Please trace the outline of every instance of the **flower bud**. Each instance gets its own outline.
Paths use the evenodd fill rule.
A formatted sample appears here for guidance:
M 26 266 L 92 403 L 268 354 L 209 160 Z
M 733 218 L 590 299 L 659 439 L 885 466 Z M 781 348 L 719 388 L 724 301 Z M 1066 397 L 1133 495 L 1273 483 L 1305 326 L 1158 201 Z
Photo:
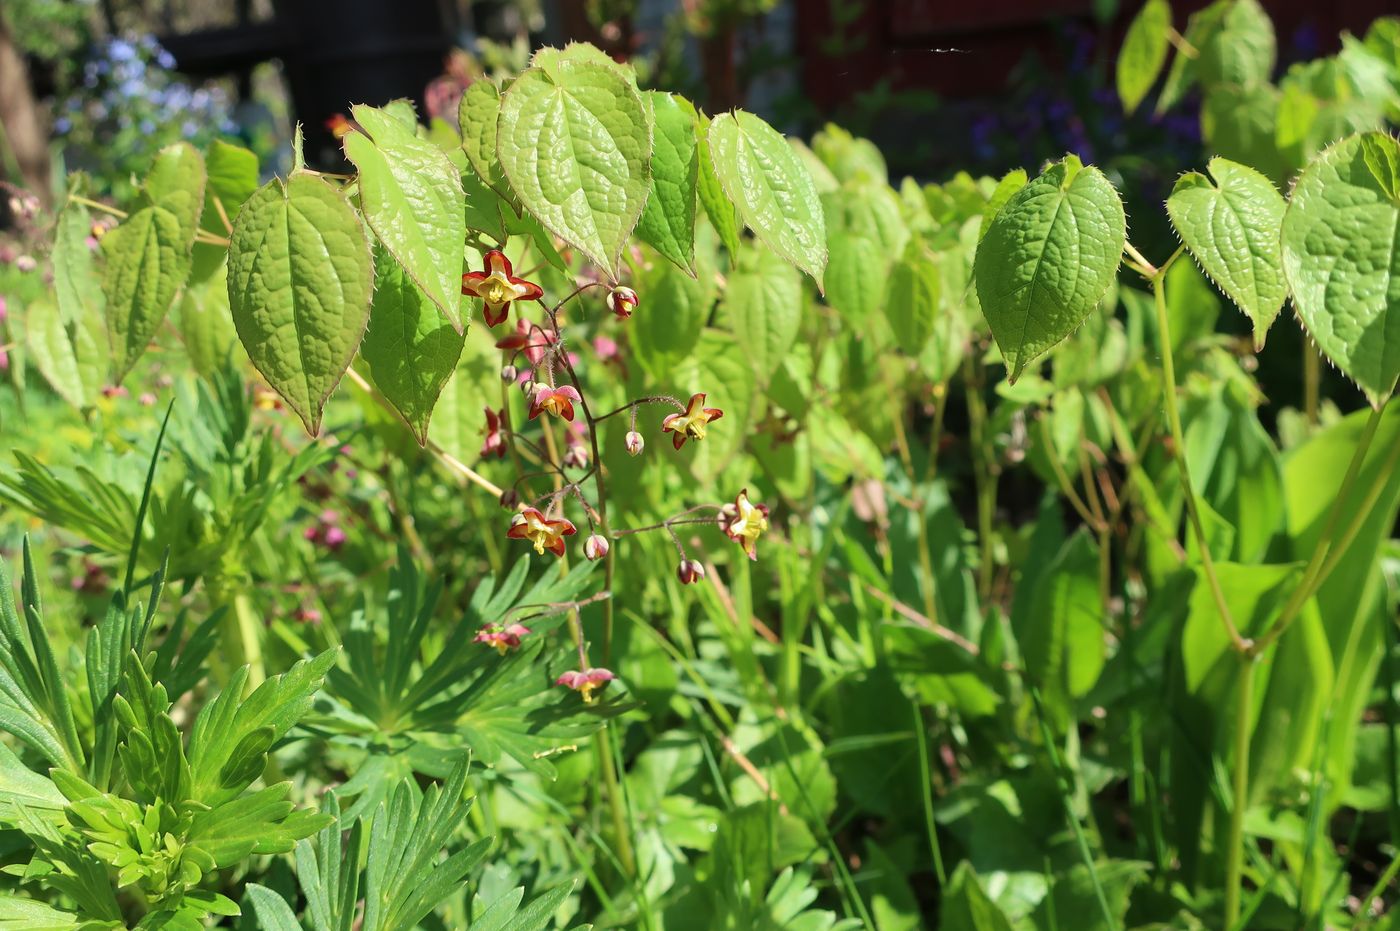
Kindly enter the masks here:
M 527 398 L 533 395 L 535 387 L 535 383 L 532 378 L 527 378 L 519 383 L 521 391 Z
M 621 319 L 630 317 L 633 311 L 638 305 L 638 296 L 633 289 L 621 286 L 615 286 L 609 293 L 606 299 L 606 304 L 609 310 Z
M 606 556 L 610 548 L 610 544 L 607 538 L 596 533 L 588 537 L 584 545 L 584 553 L 587 559 L 594 561 L 600 560 Z
M 641 434 L 635 431 L 629 431 L 626 436 L 625 441 L 626 450 L 630 455 L 634 456 L 638 455 L 644 450 L 645 442 Z
M 588 450 L 585 446 L 578 444 L 570 444 L 563 457 L 562 463 L 565 467 L 582 469 L 587 467 L 589 460 L 589 454 Z
M 703 565 L 698 561 L 687 559 L 682 559 L 677 570 L 677 576 L 682 584 L 691 584 L 703 580 L 706 573 Z
M 501 495 L 499 501 L 502 508 L 509 510 L 514 510 L 519 503 L 520 499 L 519 495 L 516 489 L 512 487 L 504 490 Z
M 514 365 L 506 365 L 501 369 L 500 376 L 501 380 L 508 384 L 517 380 L 518 372 Z

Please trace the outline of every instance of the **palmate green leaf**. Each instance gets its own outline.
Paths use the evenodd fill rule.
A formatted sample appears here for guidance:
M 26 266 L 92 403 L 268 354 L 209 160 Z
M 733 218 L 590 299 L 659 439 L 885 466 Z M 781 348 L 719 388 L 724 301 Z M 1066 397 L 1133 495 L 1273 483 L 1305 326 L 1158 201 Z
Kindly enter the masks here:
M 466 234 L 463 193 L 458 172 L 442 149 L 416 135 L 416 127 L 406 127 L 399 119 L 377 108 L 357 104 L 352 110 L 356 122 L 371 134 L 349 133 L 343 140 L 346 155 L 358 168 L 359 197 L 367 225 L 412 280 L 460 332 L 464 325 L 459 316 L 463 247 Z
M 795 343 L 800 329 L 803 308 L 801 278 L 788 264 L 766 249 L 756 249 L 744 258 L 740 269 L 729 276 L 721 308 L 722 313 L 743 345 L 757 385 L 761 388 L 767 386 Z
M 1172 10 L 1167 0 L 1148 0 L 1130 23 L 1116 64 L 1116 88 L 1125 113 L 1131 114 L 1138 107 L 1153 85 L 1165 64 L 1170 48 L 1169 34 L 1172 23 Z
M 471 923 L 472 931 L 546 931 L 552 924 L 555 913 L 574 890 L 575 884 L 571 882 L 556 886 L 534 899 L 524 909 L 519 908 L 524 892 L 523 887 L 517 887 L 496 899 Z
M 50 779 L 29 769 L 8 746 L 0 744 L 0 823 L 12 826 L 19 824 L 18 813 L 21 808 L 38 818 L 60 822 L 67 801 Z
M 268 855 L 292 852 L 297 842 L 314 834 L 333 822 L 329 815 L 299 809 L 287 798 L 292 783 L 284 782 L 264 788 L 248 795 L 226 802 L 211 810 L 195 812 L 188 836 L 188 843 L 207 854 L 217 868 L 229 868 L 255 854 Z
M 714 171 L 745 225 L 779 255 L 811 276 L 821 290 L 827 258 L 825 222 L 819 196 L 806 166 L 780 133 L 755 115 L 736 110 L 713 118 L 707 136 Z
M 1027 364 L 1068 336 L 1097 305 L 1114 282 L 1125 242 L 1126 222 L 1121 200 L 1110 182 L 1095 168 L 1085 166 L 1071 154 L 1015 193 L 994 217 L 977 249 L 974 268 L 978 299 L 1014 382 Z
M 697 198 L 732 260 L 737 259 L 740 251 L 740 226 L 736 210 L 715 173 L 708 133 L 711 121 L 702 114 L 697 114 L 698 156 Z
M 161 150 L 142 186 L 142 206 L 102 239 L 102 250 L 107 262 L 102 286 L 106 297 L 107 330 L 111 348 L 112 380 L 118 384 L 135 364 L 162 323 L 191 270 L 192 250 L 204 199 L 206 177 L 203 157 L 191 145 L 181 142 Z
M 696 131 L 697 115 L 693 105 L 683 97 L 656 91 L 648 91 L 645 98 L 652 111 L 654 122 L 654 141 L 651 164 L 651 190 L 636 230 L 637 235 L 667 258 L 693 275 L 695 271 L 695 229 L 699 156 Z
M 231 239 L 228 282 L 230 302 L 237 332 L 255 366 L 302 420 L 310 434 L 318 433 L 324 404 L 348 367 L 368 321 L 373 265 L 371 251 L 357 217 L 339 191 L 309 172 L 295 170 L 286 182 L 274 179 L 255 194 L 239 213 Z
M 73 772 L 81 772 L 85 757 L 76 726 L 66 680 L 60 671 L 44 622 L 43 607 L 29 541 L 26 536 L 23 542 L 23 570 L 20 601 L 16 604 L 9 571 L 0 560 L 0 728 L 28 744 L 56 767 Z
M 641 215 L 651 187 L 652 117 L 637 91 L 616 68 L 588 61 L 562 60 L 549 69 L 534 67 L 521 74 L 503 96 L 498 126 L 497 153 L 505 173 L 521 204 L 555 235 L 572 243 L 616 280 L 621 252 Z
M 1375 231 L 1394 230 L 1400 223 L 1400 202 L 1392 193 L 1400 182 L 1395 173 L 1397 141 L 1381 132 L 1350 137 L 1325 151 L 1306 168 L 1295 185 L 1281 228 L 1283 271 L 1300 318 L 1320 350 L 1379 407 L 1391 395 L 1400 376 L 1400 245 L 1392 235 L 1377 235 Z
M 328 650 L 313 659 L 298 662 L 287 673 L 269 678 L 244 699 L 242 693 L 247 683 L 248 667 L 237 670 L 219 695 L 203 707 L 193 727 L 188 750 L 191 772 L 190 798 L 213 807 L 236 798 L 261 773 L 267 750 L 309 710 L 314 693 L 320 688 L 323 677 L 336 660 L 337 650 Z
M 351 931 L 356 918 L 361 872 L 360 866 L 365 834 L 365 822 L 357 818 L 345 833 L 338 798 L 336 792 L 328 792 L 323 796 L 322 811 L 330 820 L 313 841 L 307 838 L 297 844 L 295 861 L 298 882 L 306 898 L 306 918 L 315 931 Z
M 1267 331 L 1283 305 L 1287 290 L 1283 275 L 1278 233 L 1286 205 L 1281 195 L 1267 178 L 1255 170 L 1223 158 L 1214 158 L 1207 164 L 1211 177 L 1192 171 L 1179 178 L 1167 202 L 1167 211 L 1181 240 L 1211 278 L 1253 322 L 1256 351 L 1262 349 Z
M 402 782 L 387 803 L 376 811 L 371 827 L 364 883 L 364 931 L 411 931 L 425 915 L 464 884 L 466 874 L 483 859 L 492 841 L 488 838 L 449 853 L 445 859 L 440 858 L 471 805 L 464 797 L 468 764 L 464 761 L 455 768 L 444 783 L 431 786 L 422 793 L 410 779 Z
M 905 251 L 904 256 L 890 269 L 884 303 L 886 316 L 902 350 L 912 355 L 920 354 L 933 334 L 934 323 L 940 304 L 942 285 L 938 268 L 929 256 L 923 242 L 917 239 Z M 876 287 L 876 282 L 867 282 L 866 287 Z
M 376 283 L 369 324 L 360 348 L 378 388 L 404 419 L 421 446 L 426 444 L 429 421 L 435 404 L 463 352 L 464 334 L 457 331 L 383 247 L 376 249 Z

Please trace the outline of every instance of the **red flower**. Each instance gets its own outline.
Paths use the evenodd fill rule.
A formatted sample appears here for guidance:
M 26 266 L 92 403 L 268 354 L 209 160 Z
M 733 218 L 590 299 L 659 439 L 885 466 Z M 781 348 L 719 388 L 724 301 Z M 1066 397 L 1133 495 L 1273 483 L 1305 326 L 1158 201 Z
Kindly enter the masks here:
M 563 537 L 576 534 L 576 527 L 568 520 L 563 518 L 553 519 L 547 518 L 534 507 L 525 507 L 515 518 L 507 534 L 511 539 L 524 539 L 530 541 L 538 554 L 543 554 L 547 548 L 557 556 L 563 556 L 566 548 Z
M 574 418 L 573 402 L 581 401 L 581 397 L 576 389 L 570 385 L 556 387 L 541 383 L 535 386 L 529 412 L 529 419 L 535 420 L 543 410 L 572 422 Z
M 529 628 L 517 623 L 508 625 L 495 624 L 482 627 L 474 638 L 474 642 L 489 644 L 503 655 L 509 650 L 518 648 L 521 644 L 521 638 L 531 632 Z
M 334 138 L 340 139 L 355 129 L 355 125 L 342 113 L 335 113 L 323 122 L 324 127 L 331 132 Z
M 488 408 L 484 408 L 486 419 L 486 426 L 483 432 L 485 436 L 480 454 L 483 459 L 494 455 L 498 458 L 504 458 L 508 452 L 504 436 L 500 430 L 504 417 L 504 409 L 499 413 Z
M 486 271 L 465 273 L 462 277 L 462 293 L 483 299 L 485 320 L 488 326 L 494 327 L 506 319 L 511 303 L 518 300 L 536 300 L 544 293 L 538 285 L 513 276 L 513 270 L 511 264 L 504 254 L 496 249 L 485 254 L 484 260 Z
M 612 672 L 604 668 L 591 668 L 586 670 L 566 672 L 556 680 L 556 684 L 578 691 L 585 702 L 590 703 L 595 700 L 593 692 L 600 689 L 608 682 L 616 678 Z
M 721 418 L 724 412 L 720 409 L 703 407 L 706 393 L 697 393 L 691 397 L 685 412 L 668 415 L 663 421 L 662 432 L 674 432 L 673 447 L 678 450 L 682 447 L 687 439 L 701 440 L 705 438 L 707 424 Z

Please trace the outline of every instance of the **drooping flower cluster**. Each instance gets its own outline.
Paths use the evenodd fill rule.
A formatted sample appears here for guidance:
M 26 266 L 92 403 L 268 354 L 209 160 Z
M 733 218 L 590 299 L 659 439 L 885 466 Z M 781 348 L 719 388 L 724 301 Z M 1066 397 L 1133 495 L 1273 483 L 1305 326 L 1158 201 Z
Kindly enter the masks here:
M 600 497 L 605 489 L 599 458 L 600 422 L 624 413 L 631 419 L 622 444 L 629 456 L 642 455 L 647 441 L 638 423 L 639 410 L 655 403 L 671 409 L 656 424 L 678 452 L 689 442 L 704 442 L 711 426 L 725 415 L 721 408 L 706 406 L 707 392 L 695 392 L 686 402 L 666 395 L 641 398 L 598 415 L 577 374 L 583 360 L 568 349 L 562 330 L 560 311 L 564 304 L 593 287 L 608 287 L 604 305 L 618 319 L 627 320 L 642 303 L 633 288 L 587 278 L 562 302 L 552 308 L 542 300 L 543 288 L 517 275 L 502 251 L 490 251 L 484 256 L 484 269 L 463 275 L 462 292 L 481 299 L 487 324 L 494 327 L 506 320 L 514 303 L 536 301 L 544 311 L 538 322 L 518 311 L 514 327 L 495 342 L 502 355 L 501 379 L 507 386 L 518 385 L 528 400 L 528 423 L 539 424 L 539 441 L 512 428 L 507 407 L 486 407 L 481 457 L 538 463 L 541 471 L 527 472 L 501 491 L 501 503 L 514 511 L 506 536 L 530 544 L 537 554 L 568 555 L 567 538 L 579 534 L 579 527 L 564 514 L 569 501 L 576 501 L 587 521 L 581 556 L 591 561 L 611 560 L 614 540 L 629 534 L 665 529 L 680 552 L 676 576 L 682 584 L 695 584 L 707 578 L 706 562 L 688 556 L 675 525 L 702 524 L 719 529 L 751 559 L 757 559 L 756 543 L 769 527 L 769 507 L 751 500 L 745 488 L 730 503 L 697 505 L 654 526 L 614 531 L 607 527 L 605 501 L 594 503 L 584 487 L 591 477 Z M 616 676 L 610 670 L 590 665 L 580 617 L 575 607 L 570 618 L 578 651 L 578 668 L 558 676 L 556 684 L 577 691 L 587 704 Z M 504 653 L 519 647 L 529 628 L 501 621 L 481 628 L 474 640 Z M 624 366 L 619 342 L 596 332 L 591 338 L 597 365 Z M 553 490 L 538 496 L 529 488 L 532 477 L 547 476 Z M 561 442 L 554 417 L 564 426 Z

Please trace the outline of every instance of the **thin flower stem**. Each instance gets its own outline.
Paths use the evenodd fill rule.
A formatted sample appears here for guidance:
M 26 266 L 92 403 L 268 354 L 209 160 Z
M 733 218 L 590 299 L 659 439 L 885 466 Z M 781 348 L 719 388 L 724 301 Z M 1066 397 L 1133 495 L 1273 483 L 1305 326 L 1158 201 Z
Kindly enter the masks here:
M 663 403 L 672 405 L 682 412 L 686 410 L 686 405 L 677 398 L 669 396 L 650 396 L 632 401 L 620 407 L 594 418 L 594 422 L 605 420 L 624 412 L 631 410 L 635 412 L 636 408 L 642 405 Z
M 449 454 L 438 444 L 429 438 L 425 447 L 440 461 L 469 482 L 476 485 L 499 499 L 505 491 Z M 346 370 L 346 377 L 388 411 L 394 413 L 393 408 L 381 394 L 352 367 Z
M 1199 50 L 1192 44 L 1180 33 L 1174 27 L 1169 27 L 1167 35 L 1169 41 L 1176 49 L 1179 53 L 1188 58 L 1193 59 L 1199 57 Z
M 127 212 L 103 203 L 78 195 L 70 195 L 68 199 L 72 202 L 105 212 L 121 219 L 126 219 L 129 215 Z
M 595 287 L 601 287 L 605 286 L 603 282 L 589 282 L 579 286 L 551 309 L 547 308 L 551 318 L 551 322 L 555 324 L 556 332 L 557 330 L 557 323 L 554 319 L 555 315 L 568 303 L 585 291 Z

